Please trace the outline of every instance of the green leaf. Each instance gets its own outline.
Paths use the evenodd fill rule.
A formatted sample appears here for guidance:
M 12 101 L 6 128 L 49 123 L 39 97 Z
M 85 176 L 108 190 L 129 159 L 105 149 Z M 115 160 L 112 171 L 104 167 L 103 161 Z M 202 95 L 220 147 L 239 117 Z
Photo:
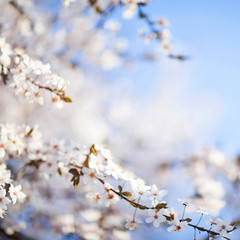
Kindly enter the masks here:
M 119 192 L 121 193 L 122 191 L 122 186 L 120 185 L 118 185 Z
M 132 202 L 130 202 L 131 205 L 136 208 L 137 206 L 138 205 Z
M 72 102 L 71 98 L 68 97 L 64 95 L 60 95 L 60 99 L 65 102 L 69 103 Z
M 31 133 L 33 132 L 34 128 L 29 129 L 31 130 L 26 134 L 26 137 L 31 137 Z
M 132 196 L 131 192 L 125 191 L 127 192 L 122 192 L 121 194 L 127 197 L 131 197 Z
M 167 204 L 168 203 L 158 203 L 155 208 L 158 209 L 166 208 Z
M 94 153 L 92 154 L 97 155 L 97 152 L 95 148 L 95 147 L 94 143 L 90 148 L 90 153 Z
M 74 189 L 75 188 L 77 188 L 80 182 L 80 176 L 78 177 L 74 177 L 73 175 L 73 179 L 72 177 L 71 182 L 73 182 Z
M 60 176 L 62 176 L 62 172 L 61 168 L 58 168 L 57 170 Z

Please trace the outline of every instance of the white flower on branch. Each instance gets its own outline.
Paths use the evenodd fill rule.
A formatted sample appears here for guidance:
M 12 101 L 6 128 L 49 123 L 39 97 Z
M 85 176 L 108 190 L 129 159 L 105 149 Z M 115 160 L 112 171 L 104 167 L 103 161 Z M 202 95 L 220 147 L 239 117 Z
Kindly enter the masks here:
M 172 226 L 168 227 L 168 231 L 181 231 L 191 222 L 191 218 L 186 218 L 178 219 L 177 215 L 172 208 L 166 209 L 167 203 L 160 200 L 167 194 L 167 190 L 160 190 L 154 185 L 150 186 L 146 184 L 144 180 L 140 178 L 136 178 L 134 174 L 128 172 L 114 162 L 110 153 L 110 151 L 97 145 L 92 145 L 88 150 L 86 147 L 80 148 L 73 144 L 68 147 L 63 139 L 61 141 L 54 139 L 44 143 L 41 138 L 41 134 L 38 130 L 37 125 L 34 129 L 27 125 L 19 126 L 12 124 L 0 125 L 0 140 L 4 145 L 6 155 L 10 155 L 15 158 L 30 159 L 26 166 L 33 166 L 46 174 L 50 171 L 49 178 L 54 176 L 55 171 L 69 179 L 69 172 L 73 175 L 71 181 L 76 189 L 80 181 L 80 177 L 86 185 L 85 191 L 88 191 L 87 198 L 93 203 L 99 206 L 108 208 L 108 210 L 113 208 L 115 203 L 122 199 L 131 204 L 135 209 L 134 218 L 126 223 L 126 227 L 131 230 L 135 229 L 141 221 L 136 218 L 137 209 L 147 210 L 149 216 L 144 220 L 148 223 L 153 223 L 153 227 L 159 227 L 160 224 L 166 221 Z M 21 190 L 21 185 L 14 186 L 12 182 L 11 175 L 5 164 L 0 164 L 0 178 L 1 182 L 0 195 L 0 210 L 3 210 L 0 216 L 2 217 L 11 198 L 13 204 L 27 196 Z M 230 222 L 218 218 L 215 220 L 209 220 L 212 230 L 217 234 L 224 237 L 234 229 Z M 185 208 L 191 206 L 191 202 L 185 199 L 181 201 L 184 207 L 184 217 Z M 205 194 L 209 191 L 204 186 L 201 192 Z M 9 190 L 5 190 L 6 184 L 10 184 Z M 151 202 L 151 206 L 141 205 L 145 203 Z M 118 182 L 118 190 L 113 189 Z M 189 226 L 196 228 L 198 227 L 190 224 Z M 43 154 L 44 158 L 38 159 Z M 34 151 L 36 158 L 34 160 Z M 39 167 L 43 164 L 43 167 Z
M 8 184 L 10 184 L 12 181 L 11 177 L 11 173 L 9 169 L 8 171 L 5 164 L 0 164 L 0 185 L 3 186 L 7 183 Z
M 0 159 L 2 159 L 6 156 L 5 155 L 6 152 L 4 147 L 6 146 L 4 144 L 1 140 L 0 145 Z
M 179 232 L 183 230 L 187 225 L 188 227 L 188 225 L 187 221 L 180 221 L 179 219 L 175 219 L 172 223 L 172 226 L 168 227 L 168 232 L 176 231 Z
M 102 161 L 103 160 L 99 158 L 92 153 L 91 153 L 89 157 L 89 168 L 95 169 L 97 173 L 99 173 L 104 170 L 104 166 Z
M 98 193 L 88 193 L 87 195 L 87 199 L 88 199 L 93 203 L 97 205 L 102 205 L 103 201 L 101 195 Z
M 17 200 L 21 199 L 21 200 L 25 198 L 27 196 L 20 190 L 22 189 L 21 185 L 16 186 L 14 187 L 11 183 L 10 189 L 9 187 L 9 192 L 13 203 L 14 205 L 17 201 Z
M 164 215 L 164 209 L 159 210 L 159 211 L 151 209 L 149 209 L 148 212 L 149 217 L 147 219 L 146 217 L 146 222 L 149 223 L 151 223 L 152 222 L 154 227 L 159 227 L 160 223 L 162 223 L 166 221 L 166 217 Z
M 44 95 L 43 93 L 48 91 L 54 94 L 53 101 L 54 103 L 62 101 L 67 102 L 71 102 L 71 99 L 66 96 L 64 92 L 68 86 L 68 82 L 51 71 L 49 64 L 45 64 L 38 60 L 31 59 L 22 49 L 12 49 L 10 45 L 6 42 L 4 38 L 0 38 L 0 73 L 2 73 L 3 71 L 2 78 L 4 77 L 4 81 L 5 85 L 8 81 L 8 86 L 13 89 L 15 95 L 24 97 L 29 103 L 37 102 L 41 105 L 45 104 L 44 103 Z M 61 107 L 61 104 L 57 104 L 58 107 Z
M 190 207 L 194 208 L 194 206 L 191 199 L 187 198 L 188 199 L 179 199 L 177 200 L 183 204 L 181 205 L 184 205 L 186 207 Z
M 97 181 L 98 183 L 97 178 L 103 176 L 99 173 L 97 173 L 95 169 L 92 169 L 84 167 L 82 170 L 83 174 L 83 182 L 86 184 L 93 183 L 93 182 L 97 183 Z
M 146 185 L 144 181 L 142 179 L 139 178 L 135 180 L 134 178 L 131 182 L 131 184 L 133 192 L 133 198 L 137 199 L 141 198 L 140 199 L 144 201 L 148 200 L 149 193 L 150 187 L 151 186 Z
M 157 186 L 156 185 L 152 185 L 150 191 L 148 192 L 149 198 L 152 198 L 152 201 L 156 201 L 154 200 L 160 201 L 162 200 L 164 196 L 166 196 L 168 192 L 166 191 L 168 190 L 158 190 Z
M 103 195 L 105 206 L 108 207 L 111 205 L 112 205 L 116 204 L 119 200 L 119 198 L 116 194 L 111 191 L 108 192 Z
M 117 164 L 112 162 L 108 162 L 107 166 L 106 167 L 105 173 L 106 175 L 114 177 L 115 179 L 119 179 L 121 176 L 122 171 L 121 167 Z
M 138 227 L 139 224 L 143 222 L 139 219 L 135 218 L 136 219 L 128 220 L 126 222 L 125 227 L 130 230 L 133 230 Z
M 177 214 L 175 213 L 173 208 L 169 208 L 171 209 L 164 209 L 163 214 L 163 215 L 168 217 L 169 218 L 168 221 L 169 224 L 173 224 L 171 223 L 177 218 Z
M 217 218 L 214 222 L 212 221 L 211 225 L 214 232 L 219 233 L 219 234 L 221 237 L 225 237 L 227 236 L 229 231 L 232 231 L 234 227 L 231 224 L 230 226 L 231 221 L 229 218 L 229 220 L 225 220 L 225 221 L 219 218 Z
M 212 226 L 217 224 L 215 220 L 213 218 L 209 217 L 208 217 L 205 222 L 206 224 L 211 226 L 212 228 Z
M 7 74 L 8 71 L 8 67 L 11 63 L 11 58 L 12 50 L 10 45 L 6 42 L 5 38 L 0 38 L 0 74 L 3 73 L 3 74 Z

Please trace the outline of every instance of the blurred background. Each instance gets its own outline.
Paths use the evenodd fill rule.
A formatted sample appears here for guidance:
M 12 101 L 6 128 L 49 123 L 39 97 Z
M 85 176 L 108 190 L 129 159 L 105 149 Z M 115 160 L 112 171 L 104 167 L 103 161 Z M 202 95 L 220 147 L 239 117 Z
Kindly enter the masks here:
M 27 122 L 33 125 L 37 124 L 47 138 L 54 137 L 71 139 L 86 145 L 95 142 L 107 144 L 120 162 L 151 183 L 157 182 L 159 186 L 167 188 L 169 192 L 168 202 L 177 208 L 182 209 L 176 199 L 194 195 L 195 189 L 190 180 L 192 176 L 179 162 L 191 159 L 193 155 L 202 155 L 208 149 L 216 149 L 224 154 L 224 161 L 235 158 L 239 151 L 240 130 L 239 126 L 240 116 L 239 106 L 240 98 L 240 49 L 239 45 L 240 31 L 240 1 L 235 0 L 227 1 L 207 1 L 173 0 L 151 1 L 143 10 L 153 19 L 167 19 L 169 23 L 167 27 L 170 31 L 170 41 L 173 46 L 172 55 L 187 56 L 182 60 L 170 57 L 163 50 L 159 42 L 139 37 L 149 26 L 136 14 L 130 19 L 123 18 L 123 8 L 117 9 L 105 18 L 100 17 L 93 11 L 85 10 L 85 1 L 77 1 L 65 9 L 60 1 L 50 0 L 41 1 L 25 1 L 26 13 L 36 22 L 33 28 L 24 18 L 18 18 L 16 11 L 2 2 L 0 3 L 2 16 L 0 16 L 1 23 L 9 22 L 2 29 L 2 34 L 14 45 L 25 48 L 30 55 L 50 63 L 56 72 L 71 83 L 66 93 L 72 98 L 73 103 L 65 106 L 61 110 L 54 108 L 50 104 L 46 106 L 29 105 L 22 100 L 17 99 L 12 93 L 1 86 L 0 93 L 2 97 L 0 118 L 1 122 Z M 221 180 L 226 192 L 224 199 L 227 205 L 221 212 L 224 217 L 236 219 L 240 217 L 239 204 L 239 189 L 232 188 L 226 178 L 211 173 L 211 177 Z M 180 233 L 167 233 L 165 229 L 149 229 L 145 226 L 133 232 L 132 239 L 161 239 L 193 239 L 193 233 L 190 229 Z M 239 230 L 232 234 L 231 239 L 239 239 Z M 166 170 L 170 165 L 172 169 L 171 174 Z M 232 190 L 236 195 L 231 200 Z M 15 17 L 9 18 L 12 13 Z M 12 37 L 13 32 L 17 37 Z

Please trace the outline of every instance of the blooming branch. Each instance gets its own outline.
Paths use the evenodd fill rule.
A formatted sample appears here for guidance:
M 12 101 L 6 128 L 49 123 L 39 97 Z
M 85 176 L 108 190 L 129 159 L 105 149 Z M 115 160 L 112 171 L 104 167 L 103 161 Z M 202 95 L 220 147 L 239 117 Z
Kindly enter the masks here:
M 199 226 L 200 221 L 195 225 L 191 223 L 192 219 L 184 216 L 180 219 L 172 208 L 169 209 L 166 202 L 162 201 L 163 197 L 167 194 L 167 190 L 159 190 L 155 185 L 149 186 L 145 184 L 144 180 L 134 177 L 134 174 L 125 170 L 119 165 L 113 161 L 110 151 L 107 149 L 97 145 L 92 145 L 89 149 L 85 148 L 80 148 L 73 145 L 69 147 L 62 142 L 53 141 L 52 143 L 43 143 L 41 139 L 41 135 L 37 128 L 31 128 L 28 126 L 2 125 L 0 130 L 1 150 L 1 159 L 7 160 L 9 156 L 15 156 L 24 159 L 24 166 L 32 166 L 38 169 L 43 164 L 49 164 L 52 159 L 58 159 L 55 171 L 61 175 L 66 174 L 66 177 L 69 173 L 73 176 L 70 180 L 76 189 L 80 182 L 81 177 L 84 183 L 88 185 L 98 187 L 100 183 L 103 187 L 104 193 L 94 192 L 86 196 L 97 204 L 103 205 L 106 207 L 113 205 L 121 199 L 125 201 L 136 209 L 133 218 L 126 224 L 132 231 L 142 221 L 136 217 L 136 210 L 139 209 L 146 213 L 150 216 L 146 219 L 147 224 L 151 222 L 156 227 L 165 222 L 169 224 L 168 231 L 181 231 L 188 226 L 198 230 L 202 232 L 206 232 L 212 236 L 220 236 L 224 239 L 230 239 L 226 236 L 236 228 L 228 221 L 224 221 L 220 218 L 206 222 L 213 228 L 211 229 Z M 5 189 L 7 189 L 14 205 L 18 199 L 25 198 L 25 194 L 21 193 L 21 186 L 14 187 L 10 178 L 10 171 L 6 170 L 6 166 L 2 164 L 3 168 L 3 176 L 2 200 L 6 196 Z M 10 201 L 6 198 L 0 206 L 3 213 Z M 184 209 L 190 205 L 190 202 L 183 200 Z M 123 182 L 125 184 L 118 184 L 118 190 L 111 185 L 111 181 L 113 185 Z M 10 184 L 10 188 L 6 188 L 5 184 Z
M 41 90 L 45 90 L 51 92 L 52 96 L 51 101 L 59 107 L 63 106 L 60 101 L 71 102 L 71 99 L 65 95 L 65 90 L 68 86 L 68 83 L 63 79 L 57 75 L 51 72 L 49 64 L 44 64 L 40 61 L 31 59 L 23 50 L 19 49 L 12 49 L 10 45 L 6 42 L 4 38 L 0 38 L 0 74 L 2 77 L 3 82 L 13 89 L 15 95 L 24 97 L 27 101 L 31 103 L 36 102 L 43 106 L 44 98 Z

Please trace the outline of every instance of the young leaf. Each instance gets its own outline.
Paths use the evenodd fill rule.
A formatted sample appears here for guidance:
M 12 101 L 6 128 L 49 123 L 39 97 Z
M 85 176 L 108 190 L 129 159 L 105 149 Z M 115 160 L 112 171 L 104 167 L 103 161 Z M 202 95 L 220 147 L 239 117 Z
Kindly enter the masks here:
M 122 191 L 122 186 L 120 185 L 118 185 L 119 192 L 121 193 Z
M 74 177 L 76 177 L 80 176 L 80 174 L 76 168 L 72 168 L 67 172 L 71 173 Z
M 64 95 L 60 95 L 60 99 L 65 102 L 69 103 L 72 102 L 71 98 L 68 97 Z
M 127 197 L 131 197 L 132 196 L 131 192 L 125 191 L 127 192 L 122 192 L 122 196 L 123 195 Z

